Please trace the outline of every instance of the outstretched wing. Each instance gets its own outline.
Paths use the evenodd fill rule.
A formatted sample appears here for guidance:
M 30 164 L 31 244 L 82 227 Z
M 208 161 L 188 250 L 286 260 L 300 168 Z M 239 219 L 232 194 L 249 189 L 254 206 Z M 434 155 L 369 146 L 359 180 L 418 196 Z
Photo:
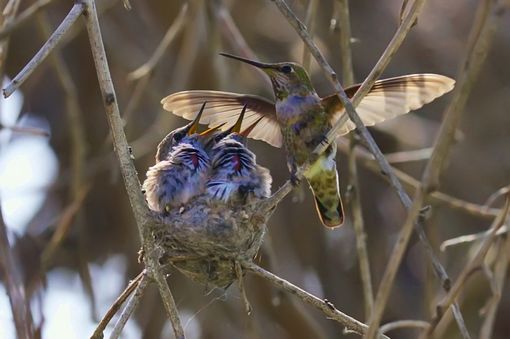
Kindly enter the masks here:
M 250 133 L 248 137 L 264 141 L 276 147 L 282 147 L 282 135 L 276 117 L 274 103 L 259 96 L 239 94 L 227 92 L 199 90 L 192 90 L 175 93 L 166 97 L 161 101 L 164 109 L 184 118 L 192 120 L 205 100 L 207 104 L 201 122 L 214 126 L 226 123 L 221 129 L 226 130 L 235 123 L 243 106 L 247 104 L 247 110 L 241 128 L 243 130 L 258 119 L 263 118 Z M 452 90 L 455 83 L 453 79 L 438 74 L 412 74 L 377 81 L 369 92 L 355 109 L 366 126 L 371 126 L 384 121 L 420 108 L 424 105 Z M 345 111 L 343 105 L 335 94 L 322 98 L 322 103 L 327 111 L 331 113 L 333 125 Z M 340 130 L 339 135 L 343 135 L 354 129 L 356 125 L 349 119 Z M 348 97 L 352 98 L 362 84 L 358 84 L 345 89 Z
M 221 129 L 225 130 L 232 126 L 236 121 L 243 106 L 247 104 L 247 109 L 242 123 L 241 130 L 243 130 L 260 118 L 263 118 L 253 129 L 249 134 L 250 138 L 262 140 L 276 147 L 282 147 L 282 135 L 276 117 L 274 103 L 264 98 L 253 95 L 245 95 L 227 92 L 202 90 L 190 90 L 172 94 L 161 100 L 164 109 L 178 116 L 191 120 L 194 118 L 204 102 L 207 102 L 200 122 L 211 126 L 215 126 L 225 122 Z
M 384 121 L 420 108 L 453 89 L 455 81 L 448 77 L 435 74 L 411 74 L 377 81 L 368 94 L 364 97 L 356 108 L 356 110 L 364 124 L 368 127 Z M 345 112 L 344 106 L 335 94 L 323 98 L 322 101 L 328 112 L 332 112 L 332 124 Z M 347 134 L 351 130 L 355 129 L 355 125 L 352 121 L 348 120 L 340 130 L 339 135 Z M 351 99 L 362 84 L 357 84 L 346 89 L 346 93 Z

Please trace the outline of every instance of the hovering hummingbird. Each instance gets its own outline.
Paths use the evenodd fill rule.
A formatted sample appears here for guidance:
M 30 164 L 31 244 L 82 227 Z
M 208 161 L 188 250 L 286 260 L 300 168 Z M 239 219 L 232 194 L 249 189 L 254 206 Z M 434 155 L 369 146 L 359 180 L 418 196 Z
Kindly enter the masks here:
M 203 115 L 202 122 L 208 124 L 225 123 L 235 119 L 235 112 L 241 104 L 247 106 L 246 117 L 244 122 L 247 126 L 259 118 L 263 118 L 252 131 L 250 137 L 264 141 L 279 148 L 283 143 L 287 152 L 287 162 L 293 179 L 298 167 L 308 162 L 312 165 L 304 175 L 310 185 L 315 197 L 316 206 L 321 220 L 325 226 L 332 227 L 340 226 L 343 222 L 343 212 L 339 191 L 335 157 L 337 148 L 333 143 L 323 154 L 315 155 L 313 151 L 317 145 L 324 141 L 325 135 L 345 111 L 342 103 L 335 94 L 322 98 L 318 96 L 304 68 L 296 63 L 263 63 L 227 54 L 221 53 L 221 55 L 242 61 L 261 69 L 270 77 L 276 101 L 275 103 L 258 96 L 216 91 L 185 91 L 173 94 L 162 100 L 163 108 L 185 118 L 191 118 L 190 113 L 200 101 L 207 100 L 211 104 Z M 412 74 L 377 81 L 366 96 L 361 101 L 356 109 L 365 125 L 370 126 L 375 124 L 419 108 L 451 90 L 455 80 L 436 74 Z M 339 135 L 346 134 L 357 126 L 348 120 L 339 131 Z M 361 85 L 359 84 L 346 88 L 347 95 L 352 98 Z
M 214 199 L 218 199 L 226 203 L 246 203 L 247 198 L 251 195 L 257 198 L 266 198 L 270 196 L 272 179 L 269 170 L 257 164 L 255 154 L 248 149 L 245 145 L 247 137 L 261 119 L 257 120 L 241 132 L 241 126 L 246 110 L 246 106 L 244 106 L 238 119 L 234 125 L 226 131 L 218 134 L 212 139 L 206 147 L 209 151 L 212 165 L 212 173 L 210 178 L 207 183 L 207 194 Z
M 196 133 L 200 119 L 204 111 L 205 102 L 194 120 L 190 123 L 169 133 L 158 146 L 156 157 L 156 164 L 148 169 L 147 177 L 142 186 L 150 209 L 162 213 L 168 213 L 172 208 L 184 206 L 191 198 L 205 191 L 205 185 L 210 169 L 210 159 L 204 149 L 204 143 L 219 127 L 210 128 L 200 134 Z

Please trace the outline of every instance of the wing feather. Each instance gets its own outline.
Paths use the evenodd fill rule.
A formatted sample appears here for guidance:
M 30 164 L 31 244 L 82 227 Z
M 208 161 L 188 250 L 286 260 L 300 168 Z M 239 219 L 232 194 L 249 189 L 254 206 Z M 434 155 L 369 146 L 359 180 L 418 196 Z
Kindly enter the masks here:
M 445 76 L 434 74 L 413 74 L 380 80 L 375 83 L 371 90 L 362 100 L 359 104 L 356 109 L 361 119 L 366 126 L 371 126 L 384 121 L 420 108 L 424 105 L 452 90 L 455 82 L 454 80 Z M 332 124 L 346 111 L 336 95 L 332 95 L 322 99 L 323 103 L 330 112 L 334 112 L 332 116 Z M 340 130 L 339 135 L 346 134 L 355 128 L 355 124 L 349 121 Z M 361 85 L 359 84 L 345 89 L 348 96 L 352 98 Z
M 193 90 L 189 91 L 184 91 L 172 94 L 164 98 L 161 102 L 165 110 L 189 120 L 193 120 L 205 100 L 207 103 L 200 122 L 212 126 L 225 123 L 221 130 L 226 130 L 235 123 L 243 106 L 246 104 L 247 108 L 241 128 L 243 130 L 261 117 L 263 118 L 257 126 L 250 132 L 249 137 L 255 139 L 262 140 L 276 147 L 282 147 L 282 135 L 276 117 L 274 103 L 262 97 L 251 95 L 245 95 L 227 92 L 202 90 Z

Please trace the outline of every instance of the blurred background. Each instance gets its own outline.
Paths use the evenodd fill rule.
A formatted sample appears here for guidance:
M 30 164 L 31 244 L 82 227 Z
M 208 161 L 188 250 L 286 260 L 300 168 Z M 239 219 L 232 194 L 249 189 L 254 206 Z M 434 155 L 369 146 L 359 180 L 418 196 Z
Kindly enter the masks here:
M 50 136 L 12 132 L 9 128 L 0 131 L 0 195 L 2 215 L 31 304 L 34 322 L 42 338 L 89 338 L 104 313 L 123 289 L 143 268 L 136 260 L 140 245 L 137 230 L 112 148 L 89 45 L 81 19 L 59 47 L 12 97 L 0 101 L 0 120 L 3 126 L 35 127 L 50 132 Z M 218 56 L 218 52 L 247 53 L 250 47 L 260 61 L 303 61 L 303 43 L 271 1 L 202 1 L 131 1 L 133 9 L 127 12 L 120 0 L 97 0 L 105 46 L 126 130 L 141 182 L 148 167 L 154 163 L 155 147 L 165 134 L 186 122 L 162 110 L 159 101 L 166 95 L 184 89 L 212 89 L 257 94 L 271 98 L 270 88 L 253 68 Z M 266 243 L 256 262 L 319 297 L 328 299 L 340 310 L 363 322 L 366 318 L 350 206 L 346 204 L 347 220 L 342 229 L 326 230 L 318 220 L 308 188 L 304 203 L 293 203 L 290 195 L 279 207 L 269 223 Z M 510 21 L 505 14 L 476 85 L 469 100 L 441 180 L 440 192 L 482 206 L 491 194 L 510 183 L 510 66 Z M 247 292 L 254 311 L 248 317 L 237 287 L 211 292 L 174 271 L 169 279 L 188 338 L 322 338 L 355 337 L 319 312 L 282 293 L 257 277 L 247 275 Z M 412 73 L 440 73 L 454 78 L 466 52 L 466 45 L 478 0 L 429 0 L 413 29 L 382 77 L 388 77 Z M 376 290 L 397 234 L 405 218 L 405 211 L 395 194 L 379 174 L 359 164 L 360 193 L 373 283 Z M 431 319 L 437 299 L 443 294 L 420 244 L 414 234 L 397 278 L 382 322 L 404 319 Z M 451 95 L 446 95 L 416 112 L 370 129 L 384 154 L 424 149 L 419 160 L 398 162 L 395 166 L 419 180 L 442 118 L 442 113 Z M 402 0 L 350 1 L 354 74 L 357 81 L 362 81 L 379 58 L 397 27 Z M 449 275 L 454 279 L 472 254 L 477 242 L 439 250 L 441 242 L 456 236 L 487 230 L 494 215 L 455 209 L 436 201 L 426 222 L 426 230 Z M 2 69 L 6 82 L 20 71 L 71 9 L 71 2 L 54 0 L 11 34 L 8 47 L 2 44 Z M 124 338 L 170 338 L 174 337 L 155 286 L 150 287 L 124 333 Z M 312 0 L 313 36 L 335 70 L 342 75 L 338 30 L 330 24 L 336 13 L 334 0 Z M 458 299 L 470 333 L 477 338 L 483 319 L 480 311 L 491 297 L 490 284 L 481 272 L 474 273 Z M 275 189 L 289 177 L 283 151 L 257 141 L 249 142 L 260 164 L 271 169 Z M 506 282 L 497 313 L 493 338 L 507 338 L 510 330 L 510 293 Z M 15 330 L 5 286 L 0 282 L 0 338 L 15 338 Z M 320 95 L 330 94 L 333 90 L 313 60 L 309 71 Z M 437 331 L 439 338 L 460 338 L 457 326 L 447 316 Z M 346 148 L 339 150 L 340 187 L 345 197 L 348 183 Z M 305 18 L 309 0 L 288 0 L 298 17 Z M 418 330 L 406 329 L 390 332 L 393 338 L 416 338 Z M 235 34 L 236 25 L 248 45 L 240 47 Z M 152 57 L 165 35 L 170 45 Z M 20 13 L 35 1 L 21 1 Z

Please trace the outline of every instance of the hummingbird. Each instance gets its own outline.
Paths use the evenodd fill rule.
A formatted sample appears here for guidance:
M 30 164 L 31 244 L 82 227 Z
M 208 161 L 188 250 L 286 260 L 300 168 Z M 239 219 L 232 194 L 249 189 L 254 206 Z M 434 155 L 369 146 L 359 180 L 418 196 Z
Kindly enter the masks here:
M 247 126 L 257 119 L 262 118 L 250 134 L 250 137 L 265 141 L 276 147 L 284 146 L 287 153 L 287 162 L 294 184 L 298 167 L 307 163 L 311 165 L 304 175 L 310 186 L 315 198 L 315 204 L 322 223 L 328 227 L 337 227 L 343 224 L 343 210 L 338 185 L 338 176 L 336 168 L 336 146 L 333 142 L 320 156 L 313 153 L 314 148 L 324 141 L 326 134 L 345 111 L 342 103 L 335 94 L 320 98 L 316 92 L 306 71 L 301 65 L 292 62 L 272 63 L 264 63 L 224 53 L 219 54 L 247 63 L 264 71 L 270 77 L 276 102 L 254 95 L 215 91 L 185 91 L 172 94 L 162 100 L 163 108 L 185 118 L 189 118 L 190 110 L 195 109 L 198 100 L 206 100 L 211 103 L 202 118 L 203 123 L 209 124 L 224 123 L 232 121 L 239 106 L 247 105 L 245 122 Z M 366 96 L 361 101 L 356 109 L 366 127 L 375 124 L 419 108 L 451 90 L 455 84 L 453 79 L 437 74 L 412 74 L 377 81 Z M 346 134 L 357 126 L 348 120 L 339 131 L 339 135 Z M 357 84 L 346 88 L 346 93 L 351 99 L 361 85 Z
M 182 207 L 193 197 L 204 192 L 210 169 L 210 159 L 204 148 L 204 143 L 217 130 L 219 126 L 207 130 L 201 133 L 197 133 L 198 125 L 206 104 L 205 101 L 198 114 L 192 122 L 169 133 L 158 145 L 156 156 L 156 164 L 149 168 L 147 172 L 147 177 L 142 186 L 150 209 L 154 211 L 166 214 L 173 208 Z
M 246 106 L 244 106 L 235 124 L 226 131 L 219 133 L 213 138 L 205 148 L 209 150 L 212 166 L 212 173 L 210 178 L 207 183 L 207 193 L 211 198 L 219 200 L 225 203 L 238 203 L 245 204 L 248 198 L 253 196 L 260 199 L 269 197 L 271 193 L 271 188 L 272 178 L 268 169 L 256 164 L 256 155 L 246 147 L 246 140 L 249 134 L 262 119 L 258 119 L 244 130 L 240 131 L 242 122 L 246 111 Z

